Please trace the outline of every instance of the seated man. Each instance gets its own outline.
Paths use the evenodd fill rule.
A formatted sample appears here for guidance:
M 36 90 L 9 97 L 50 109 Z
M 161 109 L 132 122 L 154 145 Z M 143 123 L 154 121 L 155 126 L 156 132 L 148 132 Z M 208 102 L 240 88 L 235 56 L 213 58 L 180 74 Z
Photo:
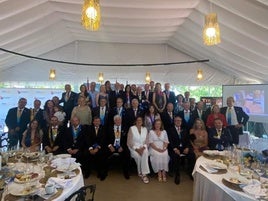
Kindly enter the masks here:
M 171 170 L 172 168 L 175 174 L 175 181 L 174 179 L 175 184 L 179 184 L 180 182 L 180 167 L 181 159 L 182 157 L 186 157 L 188 162 L 188 168 L 187 172 L 192 179 L 191 174 L 193 170 L 195 162 L 195 155 L 193 151 L 193 149 L 190 143 L 189 135 L 186 129 L 182 129 L 181 127 L 182 123 L 182 118 L 178 116 L 177 115 L 174 119 L 174 126 L 171 127 L 168 131 L 169 142 L 170 142 L 168 149 L 170 158 L 171 158 Z
M 222 120 L 218 118 L 217 117 L 214 121 L 214 128 L 210 128 L 208 134 L 208 142 L 210 149 L 223 150 L 224 150 L 224 147 L 227 147 L 232 145 L 232 137 L 230 132 L 228 128 L 225 128 L 224 129 Z
M 108 169 L 107 164 L 108 150 L 106 142 L 106 136 L 104 127 L 101 125 L 101 121 L 100 117 L 96 116 L 93 119 L 93 123 L 89 128 L 89 132 L 87 136 L 88 151 L 87 158 L 87 167 L 90 171 L 92 169 L 93 163 L 96 167 L 98 176 L 102 182 L 107 176 Z
M 123 126 L 122 125 L 122 120 L 120 115 L 115 115 L 113 119 L 114 119 L 114 123 L 109 129 L 107 138 L 109 151 L 111 156 L 115 153 L 116 153 L 119 155 L 120 159 L 121 162 L 122 160 L 124 178 L 129 179 L 129 172 L 130 154 L 129 150 L 127 146 L 127 132 Z M 111 157 L 110 157 L 111 159 L 113 158 Z
M 47 154 L 48 153 L 53 153 L 54 155 L 63 153 L 67 153 L 64 150 L 64 128 L 61 126 L 59 126 L 58 118 L 54 116 L 51 118 L 49 127 L 46 128 L 43 137 L 43 146 Z
M 85 163 L 87 163 L 85 159 L 88 146 L 87 144 L 86 137 L 88 131 L 88 127 L 85 125 L 80 125 L 80 121 L 78 117 L 75 116 L 71 118 L 71 125 L 67 130 L 66 129 L 64 141 L 65 139 L 65 147 L 68 153 L 72 155 L 72 157 L 76 158 L 76 161 L 80 163 L 83 174 L 85 178 L 89 178 L 89 171 L 86 167 Z

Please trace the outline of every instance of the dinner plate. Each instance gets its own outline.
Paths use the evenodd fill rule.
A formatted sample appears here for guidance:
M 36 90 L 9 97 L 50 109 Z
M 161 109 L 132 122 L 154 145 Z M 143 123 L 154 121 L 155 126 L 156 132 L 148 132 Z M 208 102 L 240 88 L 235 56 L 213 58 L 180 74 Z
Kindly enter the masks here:
M 32 188 L 29 190 L 27 190 L 23 188 L 19 190 L 17 188 L 16 190 L 14 189 L 9 193 L 15 196 L 26 196 L 34 194 L 40 189 L 36 188 Z
M 204 150 L 203 153 L 210 156 L 224 156 L 225 155 L 225 151 L 211 150 Z
M 246 185 L 249 183 L 249 179 L 248 181 L 245 177 L 243 177 L 237 174 L 226 174 L 223 179 L 229 183 L 231 184 L 238 185 Z
M 30 153 L 24 153 L 23 156 L 24 157 L 29 159 L 32 160 L 39 158 L 40 154 L 39 152 L 32 152 Z
M 26 174 L 20 173 L 18 174 L 16 174 L 14 180 L 14 182 L 21 184 L 22 184 L 35 181 L 38 180 L 39 174 L 37 173 L 31 173 L 24 175 Z M 26 178 L 30 178 L 29 180 Z
M 60 154 L 53 156 L 56 158 L 61 158 L 65 159 L 66 158 L 70 158 L 71 156 L 71 154 Z
M 222 170 L 227 169 L 227 166 L 225 164 L 215 161 L 211 161 L 213 162 L 208 162 L 207 165 L 211 168 L 218 170 Z

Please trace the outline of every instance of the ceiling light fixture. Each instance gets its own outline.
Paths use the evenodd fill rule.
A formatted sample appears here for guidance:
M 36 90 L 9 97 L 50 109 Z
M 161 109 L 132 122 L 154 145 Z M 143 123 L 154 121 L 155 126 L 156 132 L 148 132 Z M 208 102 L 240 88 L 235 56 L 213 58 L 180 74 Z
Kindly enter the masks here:
M 203 38 L 204 44 L 210 46 L 219 44 L 221 42 L 220 35 L 220 31 L 216 13 L 210 13 L 205 16 L 205 23 L 203 31 Z
M 104 75 L 101 71 L 98 76 L 98 81 L 102 84 L 104 80 Z
M 198 69 L 197 72 L 197 80 L 199 81 L 203 79 L 203 71 L 200 69 Z
M 100 7 L 99 0 L 84 0 L 84 3 L 82 9 L 82 15 L 81 19 L 82 25 L 83 26 L 88 30 L 95 31 L 99 30 L 101 18 Z
M 50 69 L 49 76 L 50 81 L 51 80 L 55 80 L 56 76 L 56 70 L 54 69 Z
M 146 72 L 145 79 L 146 83 L 150 83 L 151 79 L 150 73 L 148 72 Z

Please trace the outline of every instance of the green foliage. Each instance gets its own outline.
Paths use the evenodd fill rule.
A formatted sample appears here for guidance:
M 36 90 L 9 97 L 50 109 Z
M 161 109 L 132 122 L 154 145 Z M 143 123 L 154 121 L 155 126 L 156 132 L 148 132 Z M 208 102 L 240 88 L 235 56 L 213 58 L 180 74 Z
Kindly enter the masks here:
M 176 95 L 180 94 L 184 95 L 185 90 L 190 92 L 190 97 L 192 97 L 196 99 L 198 102 L 200 99 L 200 97 L 222 97 L 222 86 L 182 86 L 176 85 L 172 87 L 172 89 L 176 94 Z

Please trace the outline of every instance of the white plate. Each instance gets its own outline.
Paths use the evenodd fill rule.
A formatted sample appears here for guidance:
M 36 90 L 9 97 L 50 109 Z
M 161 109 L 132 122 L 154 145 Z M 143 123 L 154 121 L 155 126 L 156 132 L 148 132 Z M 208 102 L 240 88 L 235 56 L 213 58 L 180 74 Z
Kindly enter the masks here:
M 71 154 L 60 154 L 53 156 L 56 158 L 64 158 L 62 159 L 66 158 L 70 158 L 71 156 Z
M 27 181 L 26 179 L 24 180 L 25 179 L 21 180 L 20 179 L 15 177 L 14 180 L 14 182 L 21 184 L 27 183 L 28 182 L 32 182 L 38 180 L 39 176 L 39 174 L 37 173 L 29 173 L 32 174 L 36 174 L 34 178 L 31 178 L 31 179 Z M 25 177 L 23 174 L 22 177 Z
M 237 174 L 233 174 L 229 173 L 230 174 L 226 174 L 223 179 L 230 183 L 238 185 L 245 185 L 249 183 L 249 179 L 248 181 L 245 177 L 243 177 Z
M 218 170 L 222 170 L 227 169 L 227 166 L 225 164 L 215 161 L 211 161 L 213 162 L 208 162 L 207 165 L 212 168 Z
M 23 189 L 17 190 L 14 189 L 9 193 L 15 196 L 26 196 L 34 194 L 40 189 L 36 188 L 32 188 L 31 190 L 27 191 L 26 190 L 22 188 Z
M 204 150 L 203 153 L 210 156 L 217 156 L 218 155 L 223 156 L 227 153 L 225 151 L 211 150 Z

